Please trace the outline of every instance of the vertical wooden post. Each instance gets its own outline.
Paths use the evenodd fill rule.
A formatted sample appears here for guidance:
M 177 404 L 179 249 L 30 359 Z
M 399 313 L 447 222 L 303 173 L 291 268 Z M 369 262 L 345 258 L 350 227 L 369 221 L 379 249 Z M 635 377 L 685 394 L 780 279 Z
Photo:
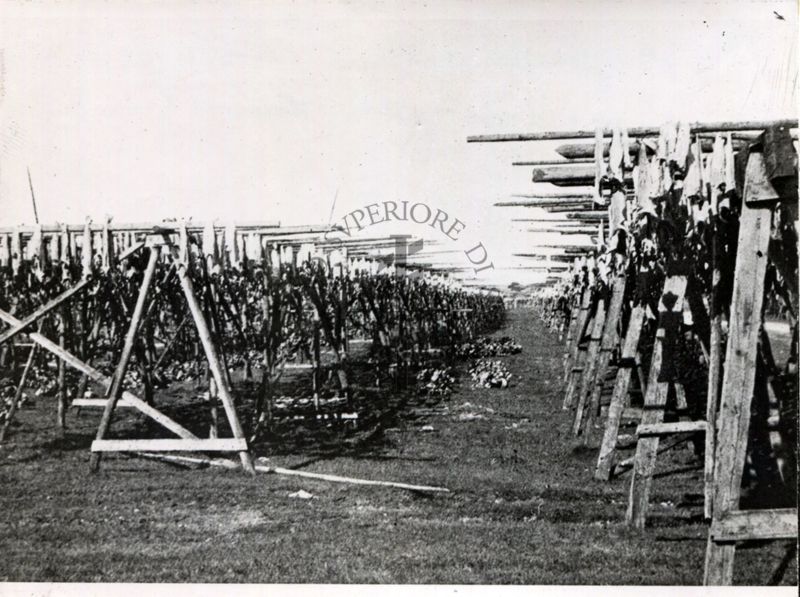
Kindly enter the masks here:
M 770 203 L 763 205 L 747 204 L 752 199 L 769 198 L 769 192 L 765 192 L 766 174 L 762 154 L 751 153 L 748 160 L 739 234 L 723 383 L 719 410 L 714 469 L 713 519 L 717 520 L 738 507 L 740 487 L 746 454 L 750 417 L 750 410 L 755 384 L 758 338 L 761 326 L 768 247 L 774 206 Z M 706 553 L 704 585 L 728 585 L 732 583 L 736 543 L 715 543 L 709 534 Z M 772 199 L 778 198 L 772 189 Z
M 215 379 L 213 377 L 210 373 L 210 370 L 207 370 L 209 404 L 210 406 L 209 410 L 211 420 L 209 428 L 209 438 L 219 438 L 219 415 L 218 411 L 219 395 Z
M 93 258 L 92 237 L 91 226 L 90 221 L 87 220 L 84 227 L 81 250 L 82 276 L 84 279 L 89 277 L 92 273 Z
M 670 382 L 659 382 L 663 356 L 663 342 L 666 335 L 665 320 L 670 317 L 682 317 L 684 296 L 687 283 L 686 276 L 670 276 L 665 283 L 659 307 L 659 325 L 653 350 L 648 383 L 643 406 L 642 425 L 662 423 Z M 639 437 L 637 444 L 626 519 L 627 524 L 639 529 L 644 528 L 648 507 L 650 486 L 655 467 L 659 441 L 659 436 Z
M 707 426 L 704 438 L 704 515 L 705 519 L 711 519 L 713 514 L 714 472 L 714 458 L 716 443 L 716 423 L 719 400 L 720 382 L 722 367 L 722 315 L 718 307 L 718 289 L 721 278 L 721 271 L 718 252 L 720 243 L 717 231 L 716 211 L 714 209 L 712 235 L 712 285 L 710 307 L 710 327 L 708 377 L 706 415 Z
M 315 410 L 319 411 L 320 402 L 319 401 L 320 383 L 321 351 L 320 322 L 318 313 L 316 311 L 313 317 L 312 356 L 312 383 L 313 399 Z
M 612 293 L 597 361 L 597 368 L 589 387 L 590 395 L 589 405 L 583 432 L 583 445 L 589 445 L 592 439 L 595 420 L 599 413 L 601 396 L 612 351 L 617 344 L 619 339 L 618 327 L 625 291 L 626 282 L 624 274 L 615 279 L 612 286 Z
M 608 481 L 613 467 L 620 420 L 625 406 L 636 357 L 645 311 L 644 306 L 640 304 L 634 307 L 630 316 L 622 351 L 620 363 L 608 412 L 604 434 L 601 445 L 594 477 L 599 480 Z
M 66 378 L 66 366 L 64 360 L 59 358 L 58 362 L 57 385 L 57 427 L 62 433 L 66 426 L 67 397 Z M 66 349 L 66 339 L 67 309 L 62 306 L 58 318 L 58 329 L 59 345 L 62 349 Z
M 345 265 L 347 261 L 345 252 L 343 257 L 338 266 L 338 274 L 341 286 L 340 293 L 340 313 L 342 341 L 342 358 L 348 359 L 349 349 L 348 308 L 349 301 L 348 288 L 348 278 L 345 269 Z
M 148 291 L 156 268 L 160 252 L 160 246 L 151 246 L 149 260 L 147 265 L 124 343 L 119 363 L 116 368 L 112 383 L 109 389 L 108 397 L 97 433 L 96 440 L 102 440 L 110 427 L 113 411 L 122 393 L 124 379 L 134 346 L 139 325 L 141 323 Z M 90 470 L 97 471 L 100 463 L 100 452 L 93 452 L 90 461 Z

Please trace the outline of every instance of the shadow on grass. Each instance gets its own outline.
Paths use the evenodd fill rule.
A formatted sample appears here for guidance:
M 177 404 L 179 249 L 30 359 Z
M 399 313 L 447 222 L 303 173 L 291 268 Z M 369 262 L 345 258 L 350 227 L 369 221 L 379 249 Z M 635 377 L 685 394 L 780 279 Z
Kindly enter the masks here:
M 41 444 L 42 449 L 49 452 L 67 452 L 79 450 L 84 451 L 89 449 L 93 440 L 95 439 L 95 434 L 67 432 L 60 437 L 56 437 Z

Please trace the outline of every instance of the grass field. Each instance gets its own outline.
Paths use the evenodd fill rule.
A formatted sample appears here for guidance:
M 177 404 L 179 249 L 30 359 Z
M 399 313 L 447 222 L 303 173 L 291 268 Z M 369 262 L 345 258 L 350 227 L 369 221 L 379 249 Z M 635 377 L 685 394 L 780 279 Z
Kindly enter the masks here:
M 270 475 L 249 478 L 240 473 L 217 469 L 188 469 L 126 457 L 106 458 L 98 475 L 88 474 L 88 450 L 99 416 L 96 412 L 70 416 L 68 433 L 60 439 L 53 428 L 55 401 L 40 399 L 34 407 L 23 409 L 7 445 L 0 449 L 0 579 L 8 581 L 62 581 L 320 583 L 700 584 L 708 526 L 702 520 L 702 466 L 686 448 L 661 459 L 653 487 L 649 525 L 643 533 L 629 531 L 623 524 L 629 480 L 625 474 L 606 484 L 591 479 L 597 451 L 582 449 L 568 435 L 570 416 L 561 410 L 561 345 L 530 310 L 512 311 L 503 334 L 511 335 L 525 348 L 521 354 L 502 357 L 516 377 L 509 389 L 473 389 L 462 369 L 460 390 L 423 417 L 407 412 L 365 446 L 337 457 L 309 446 L 271 456 L 269 463 L 317 472 L 444 486 L 452 491 L 444 495 L 424 495 L 398 490 L 360 487 Z M 738 549 L 735 582 L 745 584 L 798 583 L 794 559 L 784 574 L 775 575 L 787 545 L 773 543 Z M 307 501 L 289 496 L 300 488 L 315 496 Z

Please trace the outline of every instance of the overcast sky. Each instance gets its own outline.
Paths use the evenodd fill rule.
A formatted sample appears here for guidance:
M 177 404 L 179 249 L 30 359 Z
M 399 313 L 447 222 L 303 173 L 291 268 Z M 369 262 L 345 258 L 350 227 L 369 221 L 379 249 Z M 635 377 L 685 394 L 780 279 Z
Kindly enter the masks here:
M 514 232 L 510 219 L 534 212 L 490 207 L 494 201 L 533 190 L 529 168 L 511 168 L 511 160 L 552 157 L 551 144 L 466 144 L 466 135 L 614 125 L 658 125 L 671 120 L 716 120 L 796 116 L 797 3 L 787 2 L 478 2 L 232 2 L 227 6 L 188 2 L 141 4 L 79 2 L 80 9 L 6 2 L 0 6 L 0 224 L 33 222 L 26 168 L 30 168 L 42 222 L 75 221 L 112 215 L 118 222 L 192 216 L 196 219 L 278 220 L 284 224 L 327 223 L 335 195 L 334 219 L 374 201 L 421 201 L 459 218 L 466 225 L 457 243 L 440 237 L 444 247 L 462 251 L 482 241 L 496 266 L 510 265 L 509 253 L 524 250 L 532 236 Z

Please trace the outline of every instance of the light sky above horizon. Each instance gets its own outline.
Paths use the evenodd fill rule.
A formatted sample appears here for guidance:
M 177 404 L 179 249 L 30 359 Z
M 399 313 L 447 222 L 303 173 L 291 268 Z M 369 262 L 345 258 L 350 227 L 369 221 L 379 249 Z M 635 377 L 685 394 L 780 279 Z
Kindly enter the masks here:
M 533 191 L 529 168 L 512 168 L 512 160 L 553 158 L 552 143 L 466 144 L 466 135 L 619 125 L 654 125 L 677 120 L 706 121 L 797 117 L 797 3 L 788 2 L 441 2 L 432 7 L 420 2 L 239 2 L 229 5 L 187 2 L 135 3 L 85 1 L 71 7 L 8 2 L 0 5 L 0 225 L 33 222 L 26 168 L 30 168 L 41 220 L 75 222 L 112 215 L 117 222 L 189 217 L 199 220 L 277 220 L 287 225 L 328 223 L 334 196 L 333 220 L 369 203 L 387 201 L 424 202 L 464 221 L 465 229 L 456 243 L 420 226 L 379 226 L 369 232 L 401 231 L 440 239 L 442 247 L 462 251 L 482 241 L 496 267 L 525 264 L 509 255 L 525 251 L 532 238 L 509 219 L 535 215 L 535 210 L 492 208 L 493 202 Z M 488 278 L 531 282 L 540 275 L 506 270 Z M 453 256 L 455 265 L 469 265 L 462 253 Z

